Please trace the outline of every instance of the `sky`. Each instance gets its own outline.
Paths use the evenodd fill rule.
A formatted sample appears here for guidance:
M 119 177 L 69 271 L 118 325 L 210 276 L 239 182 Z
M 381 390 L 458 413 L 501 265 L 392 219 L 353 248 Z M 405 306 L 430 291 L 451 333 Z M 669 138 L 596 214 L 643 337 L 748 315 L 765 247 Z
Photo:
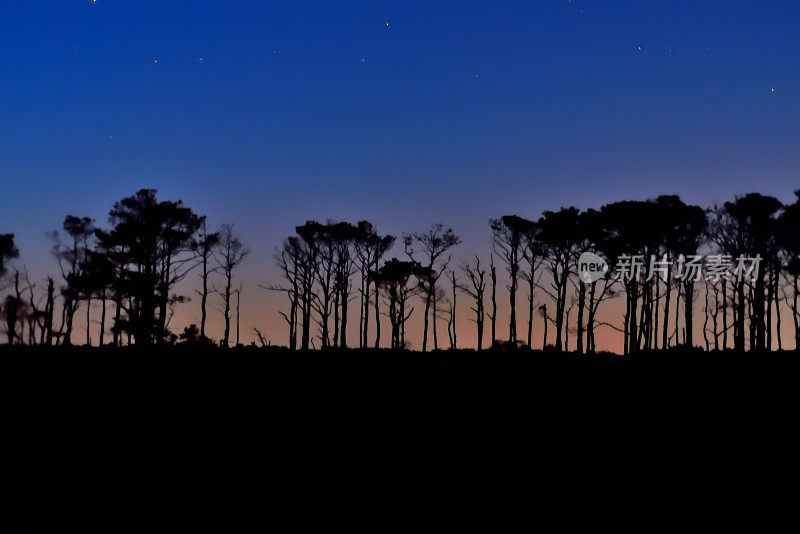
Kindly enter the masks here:
M 324 2 L 56 0 L 0 2 L 0 232 L 14 232 L 22 255 L 17 262 L 37 278 L 57 272 L 45 232 L 58 228 L 67 213 L 90 216 L 103 226 L 113 202 L 142 188 L 157 188 L 162 199 L 180 199 L 215 225 L 231 221 L 253 251 L 241 270 L 244 341 L 250 342 L 254 325 L 277 343 L 287 343 L 277 311 L 283 300 L 258 288 L 278 281 L 271 254 L 282 238 L 307 219 L 372 220 L 382 234 L 418 231 L 439 220 L 453 227 L 465 242 L 454 252 L 454 263 L 491 250 L 488 218 L 513 213 L 535 219 L 544 210 L 573 205 L 583 209 L 622 199 L 643 199 L 667 192 L 704 206 L 755 190 L 789 200 L 800 184 L 800 5 L 795 1 L 596 1 Z M 194 301 L 179 312 L 177 322 L 198 321 L 199 311 Z M 465 340 L 475 336 L 465 308 L 460 318 Z

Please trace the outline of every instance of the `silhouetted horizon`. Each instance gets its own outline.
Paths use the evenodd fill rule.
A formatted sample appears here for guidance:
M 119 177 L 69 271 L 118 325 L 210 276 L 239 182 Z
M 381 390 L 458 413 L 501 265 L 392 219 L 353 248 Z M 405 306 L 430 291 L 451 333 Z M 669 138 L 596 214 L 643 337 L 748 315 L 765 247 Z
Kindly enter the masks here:
M 508 214 L 486 221 L 493 247 L 467 262 L 453 263 L 453 253 L 462 242 L 455 230 L 439 222 L 425 231 L 386 236 L 371 222 L 308 221 L 274 248 L 274 261 L 283 277 L 259 289 L 283 295 L 285 300 L 272 319 L 286 324 L 285 344 L 291 349 L 411 347 L 405 331 L 411 320 L 422 323 L 421 351 L 459 348 L 458 314 L 472 313 L 477 350 L 513 345 L 534 348 L 540 335 L 541 350 L 597 352 L 597 331 L 621 333 L 623 354 L 681 346 L 739 350 L 784 350 L 784 324 L 794 326 L 787 347 L 800 348 L 800 188 L 791 204 L 755 192 L 709 208 L 685 204 L 677 195 L 664 195 L 644 201 L 621 201 L 582 211 L 572 207 L 543 212 L 537 220 Z M 83 344 L 100 346 L 202 344 L 226 347 L 242 345 L 240 301 L 243 291 L 237 271 L 252 251 L 230 223 L 211 230 L 205 218 L 179 200 L 161 200 L 153 189 L 144 189 L 113 204 L 106 226 L 99 226 L 92 218 L 66 215 L 61 230 L 51 232 L 52 253 L 60 275 L 36 284 L 18 264 L 20 252 L 11 233 L 0 235 L 0 275 L 5 279 L 2 312 L 8 344 L 61 345 Z M 191 274 L 200 277 L 200 324 L 173 324 L 176 309 L 199 305 L 188 298 L 186 281 Z M 224 333 L 217 343 L 206 331 L 206 319 L 215 308 L 224 319 Z M 274 345 L 256 326 L 252 329 L 262 347 Z M 497 306 L 507 302 L 508 324 L 503 324 Z M 86 313 L 82 331 L 75 327 L 79 312 Z M 624 300 L 622 319 L 612 304 Z
M 576 274 L 552 281 L 550 261 L 536 256 L 540 262 L 533 281 L 524 257 L 513 282 L 508 262 L 495 255 L 495 302 L 491 304 L 491 251 L 504 241 L 504 216 L 537 223 L 546 213 L 574 207 L 581 215 L 623 201 L 643 202 L 677 194 L 685 205 L 708 209 L 756 192 L 789 207 L 800 184 L 800 5 L 790 0 L 699 3 L 556 0 L 549 2 L 292 4 L 105 0 L 0 4 L 0 43 L 13 52 L 0 57 L 0 234 L 11 234 L 20 256 L 6 262 L 2 306 L 18 309 L 20 335 L 12 338 L 43 341 L 39 327 L 33 337 L 26 323 L 29 311 L 43 325 L 52 312 L 59 339 L 69 330 L 74 342 L 96 345 L 128 336 L 208 338 L 218 345 L 375 346 L 375 327 L 381 324 L 380 345 L 415 349 L 491 346 L 495 340 L 584 351 L 594 349 L 625 353 L 627 330 L 635 345 L 659 347 L 687 341 L 704 348 L 748 344 L 789 346 L 795 336 L 789 259 L 784 249 L 779 273 L 743 296 L 709 287 L 711 310 L 725 294 L 745 303 L 747 320 L 753 312 L 755 330 L 734 321 L 733 298 L 724 298 L 724 311 L 705 323 L 706 286 L 671 285 L 668 327 L 664 326 L 667 284 L 612 287 L 593 315 Z M 92 251 L 115 240 L 87 230 L 111 231 L 125 213 L 109 221 L 109 210 L 141 190 L 158 191 L 158 202 L 183 202 L 171 207 L 188 237 L 163 280 L 151 280 L 155 266 L 134 281 L 129 272 L 116 274 L 149 288 L 126 287 L 119 317 L 112 287 L 87 299 L 82 288 L 70 288 L 53 252 L 55 230 L 61 242 L 57 257 L 79 283 L 78 277 L 99 281 L 103 255 L 92 254 L 95 265 L 70 266 L 65 216 L 76 216 L 67 226 L 78 235 L 84 230 Z M 315 281 L 313 290 L 288 294 L 283 265 L 284 239 L 298 238 L 300 254 L 308 241 L 295 230 L 313 220 L 321 245 L 366 220 L 378 238 L 395 238 L 376 265 L 365 267 L 354 240 L 345 255 L 355 270 L 349 292 Z M 423 238 L 439 223 L 458 240 L 432 262 Z M 683 305 L 687 288 L 694 303 L 688 326 Z M 7 337 L 7 312 L 0 323 L 0 341 Z M 379 298 L 376 316 L 374 288 L 388 292 Z M 12 277 L 20 270 L 19 296 Z M 652 224 L 650 211 L 636 217 Z M 659 292 L 650 300 L 638 290 Z M 216 235 L 228 245 L 222 255 Z

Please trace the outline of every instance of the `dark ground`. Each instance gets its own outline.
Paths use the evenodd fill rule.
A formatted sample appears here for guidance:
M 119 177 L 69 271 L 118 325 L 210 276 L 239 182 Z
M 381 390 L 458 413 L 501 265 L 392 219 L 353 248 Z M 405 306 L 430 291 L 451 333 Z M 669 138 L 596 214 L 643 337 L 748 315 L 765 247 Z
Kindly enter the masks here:
M 116 419 L 124 415 L 149 418 L 154 425 L 174 417 L 176 422 L 219 417 L 225 420 L 333 413 L 369 415 L 373 410 L 384 416 L 391 413 L 427 415 L 442 410 L 482 412 L 500 417 L 518 410 L 557 414 L 562 411 L 625 410 L 714 406 L 748 409 L 766 402 L 776 404 L 796 401 L 800 352 L 749 353 L 688 351 L 680 348 L 625 357 L 608 353 L 589 356 L 577 354 L 521 350 L 476 352 L 472 350 L 417 352 L 374 350 L 291 351 L 278 347 L 263 348 L 243 347 L 229 350 L 180 345 L 172 347 L 126 348 L 0 347 L 0 390 L 10 406 L 40 409 L 50 415 L 65 411 L 65 415 L 89 414 Z
M 608 353 L 592 355 L 521 350 L 477 352 L 473 350 L 419 352 L 382 350 L 289 351 L 279 347 L 241 347 L 229 350 L 181 344 L 171 347 L 134 348 L 114 348 L 0 346 L 0 389 L 35 396 L 34 400 L 61 395 L 74 399 L 102 398 L 144 403 L 191 398 L 201 404 L 212 399 L 252 401 L 282 394 L 304 393 L 311 402 L 316 395 L 333 395 L 343 401 L 350 393 L 377 388 L 373 393 L 395 393 L 416 390 L 422 394 L 463 387 L 475 394 L 491 390 L 527 395 L 561 394 L 570 392 L 576 396 L 633 392 L 672 395 L 677 392 L 744 395 L 752 389 L 773 390 L 782 383 L 794 383 L 800 366 L 800 352 L 749 353 L 692 351 L 676 348 L 667 351 L 645 352 L 625 357 Z
M 166 507 L 172 517 L 185 510 L 189 517 L 232 505 L 291 509 L 320 497 L 325 502 L 345 499 L 350 507 L 385 501 L 388 490 L 433 506 L 452 485 L 473 492 L 501 492 L 547 488 L 549 494 L 614 495 L 609 485 L 621 485 L 635 497 L 649 498 L 646 489 L 653 480 L 665 492 L 668 480 L 680 485 L 682 498 L 706 499 L 709 481 L 735 492 L 778 487 L 764 477 L 794 478 L 796 465 L 799 354 L 791 352 L 764 354 L 707 353 L 677 350 L 624 357 L 612 355 L 585 356 L 535 352 L 441 352 L 343 351 L 294 353 L 281 349 L 240 348 L 227 351 L 183 347 L 143 350 L 5 348 L 0 348 L 0 412 L 2 416 L 3 484 L 12 490 L 16 511 L 60 510 L 65 517 L 82 513 L 113 517 L 115 511 L 138 509 L 141 503 Z M 129 526 L 85 526 L 87 532 L 264 532 L 243 523 L 232 529 L 211 523 L 148 526 L 133 521 Z
M 199 520 L 159 518 L 155 517 L 146 519 L 125 518 L 76 520 L 0 520 L 0 534 L 138 534 L 161 533 L 180 534 L 187 533 L 229 533 L 266 532 L 272 525 L 265 521 L 243 521 L 230 518 L 226 520 L 215 520 L 207 519 Z

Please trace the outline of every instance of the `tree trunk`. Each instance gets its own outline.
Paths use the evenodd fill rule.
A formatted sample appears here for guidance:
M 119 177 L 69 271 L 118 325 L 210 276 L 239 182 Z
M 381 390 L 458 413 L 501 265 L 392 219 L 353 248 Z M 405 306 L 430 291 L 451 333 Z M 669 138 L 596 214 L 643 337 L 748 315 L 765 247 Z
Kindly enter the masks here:
M 511 286 L 509 292 L 510 313 L 509 324 L 509 342 L 516 342 L 517 338 L 516 331 L 516 298 L 518 266 L 516 265 L 517 261 L 516 256 L 513 256 L 511 264 Z
M 493 348 L 496 342 L 496 320 L 497 312 L 496 289 L 496 284 L 497 280 L 495 267 L 492 262 L 491 269 L 491 278 L 492 286 L 491 299 L 492 305 L 491 326 L 491 347 Z
M 684 295 L 684 299 L 685 345 L 692 349 L 693 345 L 693 305 L 694 285 L 694 281 L 688 280 L 690 281 L 685 282 Z
M 104 343 L 104 339 L 106 316 L 106 310 L 107 296 L 105 287 L 102 291 L 101 300 L 101 307 L 102 305 L 99 337 L 99 346 L 103 347 Z
M 375 324 L 376 330 L 375 345 L 375 349 L 380 349 L 381 326 L 380 322 L 379 299 L 379 287 L 377 279 L 374 281 L 375 293 Z M 376 256 L 375 267 L 376 273 L 378 268 L 378 261 Z
M 546 310 L 545 306 L 543 315 L 544 319 L 543 339 L 542 348 L 543 352 L 546 348 L 547 344 L 547 342 L 548 322 Z
M 346 340 L 348 305 L 349 280 L 345 280 L 343 283 L 341 299 L 341 311 L 340 348 L 347 348 L 347 338 Z
M 529 305 L 529 315 L 527 329 L 527 345 L 532 348 L 533 321 L 534 315 L 534 278 L 533 267 L 531 270 L 529 281 L 529 293 L 528 297 Z
M 455 271 L 452 271 L 451 275 L 452 277 L 453 306 L 452 314 L 452 328 L 453 332 L 452 337 L 452 348 L 457 349 L 456 319 L 456 315 L 457 303 L 456 305 L 457 288 L 455 276 Z
M 584 330 L 583 322 L 584 320 L 584 312 L 586 292 L 586 285 L 581 281 L 579 281 L 578 309 L 577 324 L 577 333 L 576 350 L 578 354 L 583 354 L 584 350 L 584 342 L 583 344 Z
M 727 310 L 728 306 L 727 302 L 727 280 L 723 278 L 722 283 L 722 297 L 723 301 L 722 312 L 722 317 L 723 327 L 722 336 L 723 340 L 722 344 L 722 348 L 724 351 L 727 347 L 728 335 L 728 325 Z
M 435 290 L 435 286 L 432 284 L 433 295 L 432 310 L 433 315 L 432 320 L 432 329 L 434 346 L 434 350 L 438 350 L 437 320 L 437 300 Z
M 745 317 L 744 281 L 738 281 L 737 286 L 736 316 L 735 321 L 736 327 L 734 343 L 735 349 L 738 351 L 745 351 L 744 323 Z
M 795 351 L 800 350 L 800 324 L 799 320 L 800 316 L 798 312 L 798 295 L 800 291 L 800 285 L 798 284 L 799 276 L 794 274 L 793 283 L 793 303 L 792 305 L 793 319 L 795 331 Z
M 431 290 L 430 287 L 426 294 L 426 298 L 424 314 L 423 337 L 422 351 L 425 352 L 427 351 L 427 345 L 429 325 L 429 317 L 431 302 Z
M 237 290 L 236 294 L 237 298 L 236 305 L 236 346 L 239 346 L 240 342 L 240 291 Z
M 587 353 L 595 353 L 594 338 L 594 328 L 595 306 L 595 302 L 596 282 L 592 282 L 589 294 L 589 304 L 588 309 L 589 313 L 587 323 L 587 341 L 586 345 Z
M 91 304 L 91 297 L 87 296 L 86 322 L 86 345 L 91 346 L 90 328 L 91 328 L 90 316 Z
M 230 308 L 231 286 L 232 271 L 228 268 L 226 271 L 226 286 L 224 296 L 224 317 L 225 325 L 223 341 L 223 347 L 229 347 L 230 329 Z
M 672 264 L 670 263 L 667 270 L 666 291 L 665 296 L 663 327 L 662 344 L 662 349 L 665 349 L 669 347 L 669 341 L 668 330 L 669 320 L 670 304 L 672 284 Z
M 203 266 L 202 281 L 201 304 L 201 314 L 200 335 L 201 339 L 206 337 L 205 330 L 205 326 L 207 315 L 206 306 L 207 308 L 208 282 L 208 257 L 204 252 L 202 266 Z
M 782 350 L 781 316 L 780 303 L 781 300 L 780 295 L 780 272 L 778 271 L 775 276 L 775 287 L 773 291 L 775 302 L 776 331 L 777 345 L 778 351 Z M 778 265 L 775 269 L 779 269 Z

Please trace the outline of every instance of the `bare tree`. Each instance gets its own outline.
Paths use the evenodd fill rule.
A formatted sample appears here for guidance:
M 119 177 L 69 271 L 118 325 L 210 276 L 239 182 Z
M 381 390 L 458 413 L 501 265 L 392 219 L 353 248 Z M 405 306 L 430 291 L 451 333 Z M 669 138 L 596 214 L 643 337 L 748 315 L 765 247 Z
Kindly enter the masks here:
M 455 234 L 452 228 L 445 229 L 444 224 L 438 223 L 432 225 L 426 233 L 416 233 L 403 236 L 406 255 L 413 261 L 417 261 L 414 256 L 419 256 L 423 258 L 424 263 L 420 262 L 425 268 L 425 272 L 430 274 L 419 280 L 424 286 L 425 307 L 422 352 L 427 351 L 427 345 L 430 313 L 433 313 L 433 329 L 434 349 L 438 348 L 438 340 L 436 324 L 436 283 L 446 269 L 450 260 L 450 256 L 444 256 L 447 251 L 461 243 L 461 239 Z
M 467 264 L 462 266 L 462 271 L 469 281 L 469 284 L 463 283 L 458 286 L 462 291 L 471 297 L 474 301 L 474 305 L 470 308 L 475 314 L 475 320 L 477 331 L 477 350 L 482 350 L 483 346 L 484 324 L 485 319 L 484 302 L 484 295 L 486 284 L 485 280 L 486 270 L 481 267 L 480 259 L 476 254 L 474 265 Z
M 556 333 L 555 348 L 558 352 L 562 350 L 562 334 L 564 330 L 567 299 L 568 281 L 572 270 L 570 270 L 577 246 L 581 240 L 580 218 L 578 209 L 572 207 L 553 212 L 547 210 L 537 222 L 538 233 L 537 238 L 540 243 L 547 260 L 552 279 L 551 285 L 543 290 L 553 299 L 556 305 L 555 320 Z
M 547 343 L 547 334 L 549 318 L 547 312 L 547 308 L 546 304 L 539 305 L 539 312 L 544 324 L 543 335 L 542 350 L 545 350 Z
M 371 287 L 375 287 L 377 292 L 377 282 L 370 274 L 377 271 L 379 263 L 382 258 L 394 244 L 395 237 L 390 235 L 380 236 L 377 232 L 374 225 L 368 221 L 359 221 L 353 245 L 356 257 L 355 262 L 360 275 L 360 300 L 359 345 L 362 349 L 368 346 L 368 334 L 369 328 Z M 376 309 L 376 348 L 379 343 L 380 333 L 380 320 L 379 313 Z M 376 307 L 378 303 L 376 294 Z
M 409 283 L 412 276 L 424 276 L 419 272 L 424 269 L 417 263 L 412 261 L 406 262 L 394 258 L 385 263 L 374 275 L 380 287 L 384 288 L 387 297 L 388 313 L 392 329 L 391 336 L 391 348 L 396 349 L 406 348 L 405 333 L 405 325 L 413 312 L 413 307 L 408 308 L 408 301 L 415 292 L 421 287 L 419 284 L 413 285 Z
M 279 311 L 280 315 L 284 318 L 288 326 L 289 346 L 290 350 L 295 350 L 297 347 L 298 315 L 301 301 L 300 284 L 304 275 L 302 271 L 305 265 L 305 251 L 304 243 L 298 236 L 291 236 L 285 239 L 281 247 L 275 251 L 274 255 L 276 262 L 287 285 L 260 286 L 267 290 L 285 292 L 289 300 L 289 308 L 287 312 Z
M 197 237 L 192 242 L 192 248 L 198 258 L 201 269 L 202 290 L 195 290 L 200 295 L 201 299 L 200 308 L 201 306 L 200 338 L 206 338 L 205 327 L 207 316 L 207 301 L 209 290 L 209 276 L 218 269 L 210 265 L 214 252 L 220 241 L 220 234 L 216 232 L 209 233 L 207 225 L 207 218 L 204 216 L 200 218 L 200 224 Z
M 496 339 L 497 302 L 496 295 L 497 280 L 496 269 L 493 260 L 494 254 L 490 252 L 490 267 L 491 289 L 491 299 L 492 309 L 490 317 L 491 323 L 491 347 L 495 347 Z
M 451 349 L 455 350 L 457 347 L 456 316 L 457 304 L 457 291 L 458 285 L 456 279 L 455 270 L 451 271 L 452 293 L 452 301 L 450 309 L 450 318 L 451 342 Z
M 65 328 L 62 340 L 63 344 L 70 345 L 74 319 L 75 314 L 79 306 L 87 260 L 90 240 L 94 234 L 94 221 L 87 217 L 79 217 L 68 215 L 64 220 L 63 229 L 70 238 L 66 243 L 62 242 L 58 231 L 50 234 L 55 244 L 52 251 L 58 262 L 65 285 L 61 288 L 64 301 L 62 323 L 59 333 Z
M 225 223 L 221 226 L 219 234 L 220 236 L 219 245 L 215 253 L 216 264 L 223 274 L 225 278 L 225 289 L 217 291 L 223 299 L 223 315 L 225 322 L 224 336 L 221 344 L 225 347 L 229 347 L 230 331 L 230 320 L 232 285 L 233 272 L 243 261 L 250 251 L 250 249 L 244 245 L 239 236 L 235 234 L 233 225 Z
M 236 345 L 234 346 L 239 346 L 240 342 L 240 297 L 243 287 L 240 283 L 240 287 L 235 290 L 236 296 Z
M 517 342 L 516 313 L 516 295 L 521 261 L 524 253 L 524 236 L 533 230 L 534 222 L 515 215 L 507 215 L 497 219 L 490 219 L 490 225 L 493 235 L 493 251 L 499 255 L 505 263 L 510 278 L 509 295 L 510 316 L 509 321 L 509 341 Z

